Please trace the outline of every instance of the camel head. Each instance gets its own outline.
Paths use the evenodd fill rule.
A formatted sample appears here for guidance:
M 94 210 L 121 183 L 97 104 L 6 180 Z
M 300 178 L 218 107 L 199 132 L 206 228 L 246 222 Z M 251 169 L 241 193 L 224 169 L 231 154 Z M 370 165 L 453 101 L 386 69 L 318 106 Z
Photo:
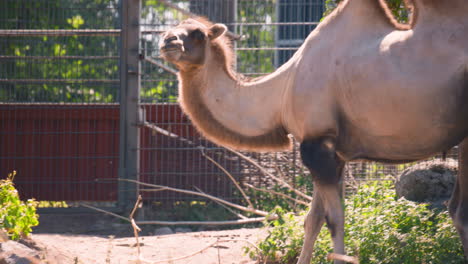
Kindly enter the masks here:
M 159 46 L 162 58 L 167 61 L 176 65 L 181 70 L 187 67 L 200 66 L 204 64 L 207 53 L 211 50 L 210 47 L 219 46 L 223 43 L 227 43 L 227 38 L 223 35 L 227 30 L 226 26 L 222 24 L 214 24 L 202 18 L 198 18 L 194 19 L 188 19 L 183 21 L 177 26 L 168 30 L 162 34 L 162 37 Z

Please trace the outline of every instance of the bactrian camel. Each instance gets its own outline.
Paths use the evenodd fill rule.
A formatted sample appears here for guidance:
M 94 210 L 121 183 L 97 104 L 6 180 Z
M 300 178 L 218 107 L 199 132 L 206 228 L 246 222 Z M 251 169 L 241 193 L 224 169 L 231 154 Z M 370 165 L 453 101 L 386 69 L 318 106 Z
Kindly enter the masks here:
M 221 24 L 213 24 L 203 19 L 188 19 L 163 34 L 160 46 L 161 56 L 178 67 L 179 90 L 181 106 L 201 133 L 215 143 L 237 149 L 256 151 L 278 151 L 290 148 L 290 133 L 299 141 L 302 161 L 311 172 L 314 183 L 313 203 L 305 221 L 304 245 L 297 263 L 306 264 L 310 262 L 316 237 L 325 221 L 331 233 L 335 253 L 344 254 L 344 215 L 341 200 L 342 171 L 346 161 L 363 160 L 397 163 L 416 161 L 447 150 L 459 144 L 459 174 L 454 192 L 449 205 L 449 211 L 460 235 L 466 256 L 468 249 L 468 0 L 414 0 L 414 20 L 410 26 L 400 25 L 391 17 L 385 4 L 378 0 L 345 0 L 315 28 L 291 59 L 272 73 L 249 81 L 233 70 L 234 57 L 230 42 L 225 35 L 226 27 Z

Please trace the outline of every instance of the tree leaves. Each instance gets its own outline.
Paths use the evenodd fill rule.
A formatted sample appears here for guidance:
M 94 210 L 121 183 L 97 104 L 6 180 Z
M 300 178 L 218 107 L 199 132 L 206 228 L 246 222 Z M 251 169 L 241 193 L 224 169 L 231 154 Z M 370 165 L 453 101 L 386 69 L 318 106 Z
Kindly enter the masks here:
M 32 199 L 30 199 L 25 202 L 21 201 L 17 191 L 14 186 L 13 180 L 16 175 L 15 170 L 12 174 L 11 172 L 6 179 L 0 180 L 0 229 L 5 229 L 7 234 L 11 239 L 16 240 L 31 233 L 32 227 L 38 225 L 38 216 L 36 213 L 37 202 Z

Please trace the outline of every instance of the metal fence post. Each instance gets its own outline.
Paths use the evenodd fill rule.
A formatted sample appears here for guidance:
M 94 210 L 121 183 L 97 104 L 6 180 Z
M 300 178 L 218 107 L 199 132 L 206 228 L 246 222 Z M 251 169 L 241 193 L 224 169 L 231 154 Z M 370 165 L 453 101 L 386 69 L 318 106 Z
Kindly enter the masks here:
M 131 179 L 138 180 L 140 161 L 140 130 L 138 126 L 140 111 L 139 105 L 140 87 L 140 76 L 141 70 L 139 54 L 140 50 L 140 28 L 139 24 L 141 7 L 141 0 L 121 0 L 121 54 L 120 67 L 121 69 L 120 120 L 119 177 L 125 179 Z M 125 212 L 129 210 L 135 202 L 138 192 L 138 186 L 132 183 L 120 181 L 118 201 L 119 208 Z

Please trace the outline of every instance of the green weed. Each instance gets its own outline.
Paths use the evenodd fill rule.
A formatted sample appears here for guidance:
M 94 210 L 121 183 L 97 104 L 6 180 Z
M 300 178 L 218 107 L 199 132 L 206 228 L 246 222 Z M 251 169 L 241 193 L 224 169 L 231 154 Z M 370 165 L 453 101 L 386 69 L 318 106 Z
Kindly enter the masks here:
M 361 264 L 379 263 L 384 264 L 407 264 L 422 263 L 426 264 L 447 263 L 463 263 L 463 252 L 459 237 L 446 210 L 432 208 L 425 204 L 420 204 L 397 198 L 391 181 L 370 182 L 360 188 L 357 192 L 346 199 L 345 206 L 345 241 L 347 254 L 358 257 Z M 269 235 L 257 245 L 261 250 L 261 260 L 270 263 L 295 263 L 302 247 L 303 233 L 303 222 L 306 211 L 297 214 L 285 212 L 278 207 L 274 212 L 280 215 L 279 219 L 269 224 Z M 332 251 L 331 239 L 327 229 L 323 228 L 317 240 L 314 253 L 313 264 L 324 263 L 333 263 L 326 260 L 326 255 Z M 246 249 L 251 255 L 255 255 L 256 251 Z
M 36 212 L 37 201 L 30 199 L 25 202 L 21 201 L 17 191 L 14 186 L 13 180 L 16 175 L 14 170 L 12 174 L 11 172 L 6 179 L 0 180 L 0 229 L 4 229 L 10 238 L 10 239 L 17 240 L 22 237 L 29 235 L 32 230 L 31 228 L 38 225 L 38 216 Z

